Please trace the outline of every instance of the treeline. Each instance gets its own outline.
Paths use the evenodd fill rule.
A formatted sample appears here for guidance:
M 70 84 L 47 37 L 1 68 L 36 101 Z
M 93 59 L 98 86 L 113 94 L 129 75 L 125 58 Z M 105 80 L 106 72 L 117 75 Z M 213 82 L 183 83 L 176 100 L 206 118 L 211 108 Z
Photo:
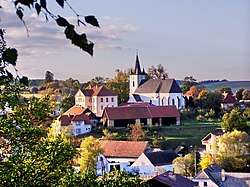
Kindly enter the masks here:
M 224 80 L 204 80 L 199 82 L 199 84 L 207 84 L 211 83 L 224 82 L 230 82 L 226 79 L 222 79 Z

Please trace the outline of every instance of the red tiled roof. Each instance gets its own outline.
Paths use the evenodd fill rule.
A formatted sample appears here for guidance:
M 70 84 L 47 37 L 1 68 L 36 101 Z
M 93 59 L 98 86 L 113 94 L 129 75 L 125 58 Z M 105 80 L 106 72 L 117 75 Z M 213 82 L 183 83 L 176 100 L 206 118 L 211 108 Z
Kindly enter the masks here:
M 71 121 L 85 121 L 86 124 L 91 124 L 90 120 L 88 116 L 84 114 L 79 114 L 81 115 L 76 115 L 72 117 Z
M 235 103 L 236 101 L 236 99 L 232 94 L 224 93 L 222 95 L 223 102 L 226 103 Z
M 89 97 L 94 96 L 118 96 L 110 90 L 104 86 L 98 86 L 100 87 L 95 86 L 91 88 L 87 88 L 83 90 L 81 90 L 84 95 L 87 96 L 91 96 Z
M 130 106 L 124 107 L 126 106 L 120 107 L 106 107 L 104 110 L 103 115 L 107 118 L 111 120 L 126 119 L 131 119 L 146 118 L 150 118 L 169 117 L 178 117 L 180 116 L 179 112 L 176 107 L 172 105 L 173 106 Z
M 80 114 L 78 115 L 64 115 L 60 116 L 58 120 L 60 121 L 62 126 L 66 126 L 71 124 L 71 121 L 84 121 L 86 125 L 87 124 L 91 124 L 91 122 L 89 118 L 89 117 L 84 114 Z
M 92 96 L 116 96 L 116 94 L 112 92 L 112 91 L 103 86 L 99 86 L 101 87 L 92 87 L 92 88 L 94 92 Z
M 76 105 L 72 107 L 63 114 L 64 115 L 77 115 L 81 114 L 85 112 L 85 110 L 86 110 L 88 109 L 78 105 Z
M 102 140 L 101 139 L 100 144 L 101 147 L 104 151 L 103 155 L 106 157 L 122 157 L 133 158 L 137 158 L 144 152 L 149 148 L 150 148 L 148 142 L 146 141 L 124 141 L 106 140 Z

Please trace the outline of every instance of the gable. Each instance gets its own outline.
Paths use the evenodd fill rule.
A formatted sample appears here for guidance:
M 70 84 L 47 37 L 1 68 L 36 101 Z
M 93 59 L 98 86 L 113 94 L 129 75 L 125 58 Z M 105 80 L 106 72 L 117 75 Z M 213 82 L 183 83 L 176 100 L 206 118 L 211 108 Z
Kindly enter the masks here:
M 105 140 L 101 140 L 100 143 L 100 147 L 104 150 L 103 155 L 106 157 L 117 157 L 122 158 L 120 157 L 129 158 L 137 158 L 150 147 L 147 141 L 123 141 Z

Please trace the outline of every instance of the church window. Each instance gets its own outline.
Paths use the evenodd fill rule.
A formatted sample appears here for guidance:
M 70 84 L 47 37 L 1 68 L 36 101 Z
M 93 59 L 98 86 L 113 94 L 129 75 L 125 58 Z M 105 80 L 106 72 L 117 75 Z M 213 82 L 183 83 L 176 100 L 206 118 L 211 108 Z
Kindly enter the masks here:
M 175 101 L 176 100 L 172 99 L 172 105 L 175 105 Z
M 132 84 L 133 82 L 133 87 L 135 87 L 135 82 L 133 80 Z

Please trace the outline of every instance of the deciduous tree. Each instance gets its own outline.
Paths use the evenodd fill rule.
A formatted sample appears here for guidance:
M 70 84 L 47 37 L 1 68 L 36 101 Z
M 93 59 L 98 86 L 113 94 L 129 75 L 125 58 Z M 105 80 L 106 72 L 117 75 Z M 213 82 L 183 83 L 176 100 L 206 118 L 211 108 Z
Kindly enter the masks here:
M 99 140 L 94 138 L 93 136 L 89 136 L 84 139 L 81 144 L 81 150 L 80 154 L 81 154 L 79 161 L 80 165 L 80 169 L 81 171 L 86 173 L 90 172 L 94 172 L 96 171 L 97 157 L 99 154 L 103 152 L 103 151 L 100 146 L 99 141 Z
M 109 80 L 106 84 L 107 88 L 108 88 L 118 95 L 118 104 L 120 104 L 128 101 L 129 93 L 129 71 L 124 71 L 117 69 L 116 72 L 117 73 L 115 77 L 114 78 Z
M 185 77 L 182 81 L 182 83 L 181 88 L 183 93 L 186 93 L 192 86 L 196 86 L 199 84 L 195 81 L 197 80 L 192 76 L 189 76 Z
M 176 173 L 177 173 L 184 176 L 189 177 L 194 176 L 195 167 L 194 158 L 195 160 L 194 155 L 195 154 L 188 153 L 190 154 L 188 154 L 183 157 L 177 157 L 177 158 L 173 160 L 173 165 Z
M 129 139 L 133 141 L 137 141 L 142 140 L 145 136 L 145 129 L 144 131 L 143 126 L 141 123 L 137 123 L 133 125 L 132 126 L 130 132 Z
M 168 73 L 167 73 L 165 68 L 160 64 L 159 63 L 156 67 L 152 65 L 150 68 L 148 68 L 147 74 L 149 79 L 164 79 L 168 78 Z
M 245 131 L 249 129 L 249 127 L 247 125 L 246 117 L 243 113 L 239 108 L 236 108 L 231 111 L 224 114 L 222 118 L 221 126 L 223 130 L 230 132 L 231 132 L 236 129 L 236 130 L 240 130 Z

